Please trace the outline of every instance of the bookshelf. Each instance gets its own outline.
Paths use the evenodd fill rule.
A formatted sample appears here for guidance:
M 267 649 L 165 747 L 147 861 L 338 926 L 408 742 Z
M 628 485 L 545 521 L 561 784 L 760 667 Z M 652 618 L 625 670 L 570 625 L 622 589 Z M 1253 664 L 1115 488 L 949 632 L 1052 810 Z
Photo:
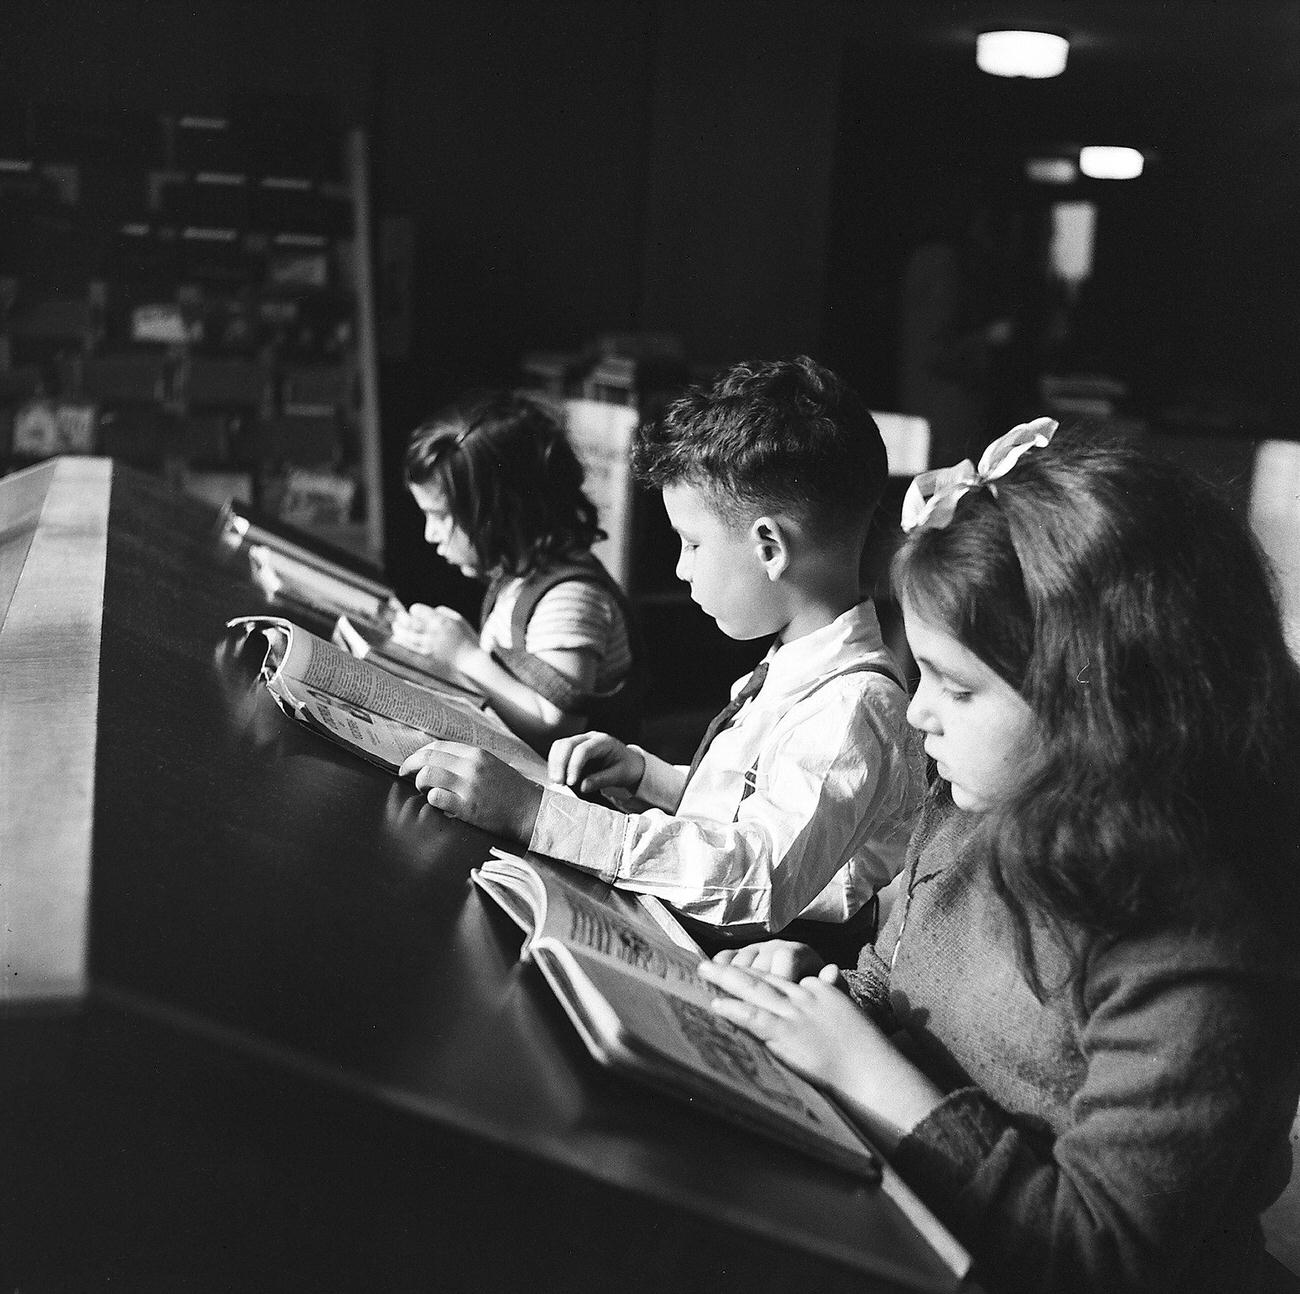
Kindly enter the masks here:
M 187 492 L 217 504 L 234 497 L 379 565 L 383 559 L 383 522 L 366 132 L 342 121 L 339 105 L 314 97 L 303 100 L 252 98 L 211 111 L 107 111 L 28 101 L 5 103 L 0 130 L 0 468 L 5 472 L 57 454 L 100 454 L 153 471 Z

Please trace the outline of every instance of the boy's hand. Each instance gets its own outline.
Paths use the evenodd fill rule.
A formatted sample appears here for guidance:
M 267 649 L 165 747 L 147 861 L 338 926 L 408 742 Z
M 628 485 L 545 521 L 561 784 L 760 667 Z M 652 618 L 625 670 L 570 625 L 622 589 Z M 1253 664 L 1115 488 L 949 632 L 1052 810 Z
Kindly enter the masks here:
M 736 948 L 724 949 L 715 954 L 713 960 L 718 963 L 751 970 L 794 983 L 808 976 L 817 975 L 825 969 L 826 963 L 810 946 L 801 943 L 777 939 Z
M 618 788 L 631 792 L 637 788 L 645 771 L 645 760 L 642 755 L 614 737 L 598 732 L 589 732 L 557 740 L 551 745 L 548 761 L 548 770 L 551 781 L 575 788 L 583 794 L 607 788 Z
M 395 613 L 392 623 L 391 638 L 399 645 L 417 653 L 432 656 L 452 667 L 461 668 L 468 654 L 479 649 L 478 635 L 471 624 L 457 612 L 445 606 L 434 607 L 416 603 L 407 611 Z
M 433 740 L 409 756 L 398 771 L 401 776 L 414 775 L 416 787 L 427 792 L 428 803 L 449 815 L 526 846 L 531 839 L 544 788 L 495 756 L 474 746 L 454 741 Z

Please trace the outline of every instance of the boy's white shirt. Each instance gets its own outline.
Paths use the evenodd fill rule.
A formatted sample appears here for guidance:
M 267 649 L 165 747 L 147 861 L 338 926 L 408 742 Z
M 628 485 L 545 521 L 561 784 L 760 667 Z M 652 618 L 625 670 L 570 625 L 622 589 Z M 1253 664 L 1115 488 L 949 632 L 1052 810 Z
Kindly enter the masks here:
M 706 923 L 754 934 L 779 930 L 799 915 L 836 922 L 847 919 L 898 872 L 924 788 L 924 755 L 905 719 L 907 698 L 899 688 L 874 671 L 842 672 L 854 664 L 874 663 L 898 671 L 883 642 L 873 604 L 865 600 L 827 626 L 771 650 L 765 685 L 715 739 L 683 794 L 686 768 L 668 764 L 648 752 L 638 798 L 662 806 L 631 815 L 545 789 L 529 848 L 577 866 L 621 887 L 654 895 Z M 757 761 L 755 791 L 742 799 L 745 774 Z

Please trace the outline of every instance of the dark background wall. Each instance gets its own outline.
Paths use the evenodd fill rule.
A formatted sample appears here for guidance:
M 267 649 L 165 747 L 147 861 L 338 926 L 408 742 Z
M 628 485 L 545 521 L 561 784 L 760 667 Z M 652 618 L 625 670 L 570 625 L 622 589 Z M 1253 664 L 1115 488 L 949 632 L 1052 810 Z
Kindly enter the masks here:
M 375 159 L 377 202 L 414 220 L 413 319 L 409 359 L 386 365 L 385 418 L 397 431 L 466 384 L 514 381 L 524 350 L 573 350 L 600 332 L 649 329 L 680 334 L 690 359 L 706 365 L 744 355 L 816 350 L 821 328 L 841 43 L 828 5 L 757 5 L 736 0 L 692 6 L 641 0 L 535 5 L 460 0 L 381 16 L 377 36 Z M 393 507 L 394 553 L 409 551 L 415 519 L 398 501 Z
M 894 401 L 900 267 L 936 212 L 987 203 L 998 213 L 1009 274 L 1031 240 L 1042 202 L 1018 181 L 1018 155 L 1032 144 L 1126 141 L 1152 150 L 1151 169 L 1137 184 L 1102 186 L 1097 266 L 1087 305 L 1096 357 L 1129 375 L 1153 413 L 1192 399 L 1226 399 L 1227 428 L 1253 400 L 1273 427 L 1289 424 L 1294 405 L 1297 282 L 1294 249 L 1300 203 L 1300 6 L 1262 2 L 1225 15 L 1204 4 L 1112 3 L 1016 3 L 1018 15 L 1048 10 L 1079 32 L 1067 76 L 1050 83 L 1004 83 L 976 72 L 970 50 L 975 14 L 954 17 L 953 6 L 867 4 L 864 0 L 553 0 L 337 0 L 332 4 L 214 0 L 200 7 L 145 0 L 9 0 L 0 69 L 13 93 L 76 101 L 201 108 L 249 94 L 317 96 L 371 129 L 374 203 L 382 232 L 395 217 L 411 248 L 402 273 L 380 285 L 410 305 L 401 345 L 386 347 L 381 387 L 391 491 L 389 557 L 412 580 L 423 567 L 415 519 L 397 487 L 397 452 L 412 421 L 464 385 L 515 380 L 524 350 L 574 348 L 599 332 L 646 328 L 679 333 L 695 365 L 808 349 L 839 368 L 880 408 Z

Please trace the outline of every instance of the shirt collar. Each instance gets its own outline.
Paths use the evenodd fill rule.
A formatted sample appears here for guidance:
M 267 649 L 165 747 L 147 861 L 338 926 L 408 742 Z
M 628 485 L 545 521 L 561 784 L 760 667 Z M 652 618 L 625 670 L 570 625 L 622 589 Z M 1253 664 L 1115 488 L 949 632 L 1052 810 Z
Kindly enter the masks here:
M 850 660 L 861 660 L 864 656 L 877 657 L 887 664 L 888 658 L 874 605 L 870 600 L 864 600 L 843 613 L 830 623 L 789 643 L 776 642 L 768 653 L 769 672 L 759 699 L 795 691 L 838 671 Z

